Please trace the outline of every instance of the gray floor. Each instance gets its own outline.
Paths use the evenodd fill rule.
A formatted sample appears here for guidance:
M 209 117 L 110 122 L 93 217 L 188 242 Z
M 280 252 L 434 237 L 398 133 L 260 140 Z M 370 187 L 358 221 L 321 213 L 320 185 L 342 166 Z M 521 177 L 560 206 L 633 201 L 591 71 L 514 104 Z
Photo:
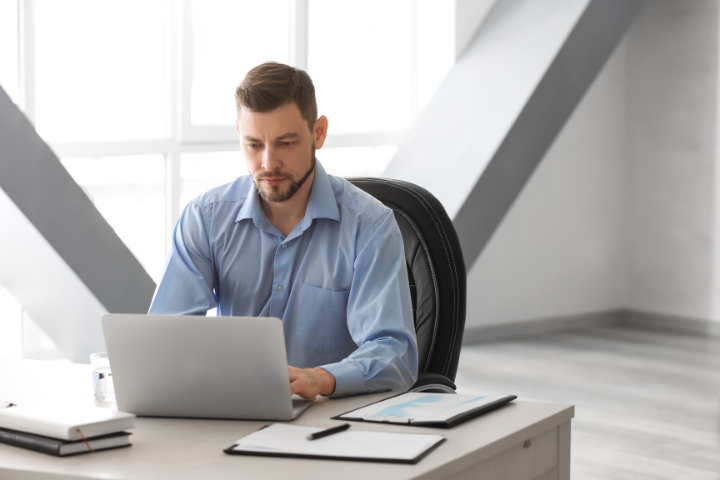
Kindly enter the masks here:
M 463 347 L 456 381 L 459 393 L 491 393 L 516 394 L 520 399 L 539 400 L 574 404 L 576 408 L 572 429 L 572 478 L 576 480 L 621 479 L 685 480 L 689 479 L 720 480 L 720 339 L 617 327 L 607 327 L 551 334 L 530 338 Z

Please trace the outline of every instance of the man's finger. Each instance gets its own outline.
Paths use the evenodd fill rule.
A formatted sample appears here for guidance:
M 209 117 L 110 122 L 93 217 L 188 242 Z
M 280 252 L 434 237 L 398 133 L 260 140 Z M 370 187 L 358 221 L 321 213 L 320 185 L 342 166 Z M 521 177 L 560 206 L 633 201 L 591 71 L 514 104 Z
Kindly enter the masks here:
M 291 388 L 291 394 L 296 394 L 304 398 L 310 398 L 309 394 L 307 390 L 306 385 L 304 385 L 304 382 L 298 381 L 290 384 Z
M 291 391 L 292 394 L 296 394 L 304 398 L 309 399 L 315 398 L 319 394 L 315 380 L 311 372 L 307 369 L 301 369 L 288 366 Z
M 299 374 L 296 379 L 290 382 L 291 390 L 291 394 L 296 394 L 304 398 L 309 399 L 313 398 L 318 394 L 311 388 L 311 384 L 305 375 Z
M 296 391 L 304 390 L 306 387 L 307 382 L 305 380 L 301 375 L 297 375 L 293 378 L 291 378 L 290 383 L 292 393 L 296 393 Z

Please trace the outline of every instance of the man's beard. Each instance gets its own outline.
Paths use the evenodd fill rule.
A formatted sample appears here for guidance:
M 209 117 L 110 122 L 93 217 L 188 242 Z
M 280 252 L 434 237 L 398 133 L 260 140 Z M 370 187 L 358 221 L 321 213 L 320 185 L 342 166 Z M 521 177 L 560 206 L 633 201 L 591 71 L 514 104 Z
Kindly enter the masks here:
M 311 166 L 303 176 L 298 180 L 296 182 L 292 176 L 278 172 L 270 172 L 261 176 L 256 180 L 253 178 L 259 196 L 267 202 L 280 203 L 287 201 L 298 191 L 314 171 L 316 165 L 315 148 L 313 144 L 311 155 Z M 284 177 L 290 180 L 291 184 L 284 193 L 279 193 L 279 186 L 271 186 L 269 193 L 262 189 L 259 183 L 262 179 L 267 177 Z

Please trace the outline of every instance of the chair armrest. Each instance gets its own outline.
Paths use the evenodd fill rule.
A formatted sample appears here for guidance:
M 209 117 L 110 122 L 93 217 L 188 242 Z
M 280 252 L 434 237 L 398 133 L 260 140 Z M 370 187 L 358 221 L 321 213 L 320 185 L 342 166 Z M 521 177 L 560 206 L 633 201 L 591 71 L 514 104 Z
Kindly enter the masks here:
M 424 372 L 419 374 L 416 382 L 408 392 L 422 392 L 445 393 L 455 393 L 456 385 L 451 380 L 440 374 Z

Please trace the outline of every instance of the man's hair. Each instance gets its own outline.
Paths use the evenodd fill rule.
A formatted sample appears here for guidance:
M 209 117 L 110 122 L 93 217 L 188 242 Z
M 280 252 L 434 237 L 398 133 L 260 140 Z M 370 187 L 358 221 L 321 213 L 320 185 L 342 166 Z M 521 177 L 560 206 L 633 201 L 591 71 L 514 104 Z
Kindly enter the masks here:
M 296 104 L 301 114 L 308 124 L 311 132 L 317 119 L 317 107 L 314 87 L 311 79 L 305 71 L 283 64 L 275 62 L 266 62 L 250 70 L 236 89 L 235 95 L 237 112 L 239 117 L 241 108 L 254 112 L 263 113 L 268 112 L 292 102 Z

